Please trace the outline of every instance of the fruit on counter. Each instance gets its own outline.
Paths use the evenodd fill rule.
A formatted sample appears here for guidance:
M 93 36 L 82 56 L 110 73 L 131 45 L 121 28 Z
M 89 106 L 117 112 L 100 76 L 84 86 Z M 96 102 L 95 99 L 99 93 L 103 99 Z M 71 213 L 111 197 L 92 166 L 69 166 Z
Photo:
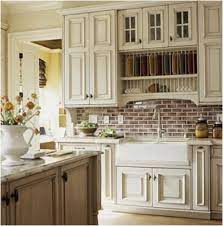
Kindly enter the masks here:
M 98 128 L 98 124 L 94 123 L 91 123 L 87 121 L 82 121 L 81 123 L 77 125 L 79 128 Z
M 111 137 L 116 137 L 117 135 L 116 130 L 112 128 L 109 128 L 109 127 L 105 129 L 99 134 L 99 136 L 104 138 Z

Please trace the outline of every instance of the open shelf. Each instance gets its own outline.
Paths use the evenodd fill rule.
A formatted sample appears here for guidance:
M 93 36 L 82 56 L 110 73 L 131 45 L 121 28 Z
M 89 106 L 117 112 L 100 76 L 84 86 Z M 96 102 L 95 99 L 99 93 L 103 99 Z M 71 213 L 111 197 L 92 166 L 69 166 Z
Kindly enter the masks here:
M 124 77 L 124 76 L 120 78 L 122 81 L 127 80 L 145 80 L 160 79 L 175 79 L 190 78 L 196 78 L 197 76 L 197 74 L 183 74 L 179 75 L 165 75 L 149 76 L 140 76 Z

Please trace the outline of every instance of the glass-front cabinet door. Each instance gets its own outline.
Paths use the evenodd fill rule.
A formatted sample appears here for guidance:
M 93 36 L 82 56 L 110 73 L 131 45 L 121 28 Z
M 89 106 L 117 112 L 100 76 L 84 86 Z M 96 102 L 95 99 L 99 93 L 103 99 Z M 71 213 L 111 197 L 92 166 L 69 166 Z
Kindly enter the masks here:
M 154 7 L 144 8 L 143 11 L 143 47 L 147 48 L 154 47 L 164 47 L 168 46 L 168 7 L 166 6 L 160 6 L 158 7 Z
M 128 50 L 138 48 L 142 48 L 142 10 L 140 9 L 135 9 L 131 10 L 123 10 L 119 11 L 118 16 L 118 22 L 119 28 L 118 32 L 119 36 L 119 50 Z
M 194 1 L 189 3 L 177 4 L 169 6 L 169 44 L 170 46 L 187 45 L 192 45 L 197 44 L 197 17 L 196 13 L 197 9 L 197 5 Z

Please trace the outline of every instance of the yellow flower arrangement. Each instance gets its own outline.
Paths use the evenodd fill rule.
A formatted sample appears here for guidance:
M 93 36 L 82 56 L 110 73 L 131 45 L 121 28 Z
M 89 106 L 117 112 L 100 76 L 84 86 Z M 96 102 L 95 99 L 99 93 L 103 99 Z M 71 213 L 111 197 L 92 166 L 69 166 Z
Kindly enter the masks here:
M 11 101 L 10 102 L 8 97 L 6 96 L 1 97 L 1 104 L 0 108 L 1 118 L 1 124 L 4 125 L 25 125 L 34 117 L 39 115 L 40 113 L 40 108 L 36 102 L 37 102 L 37 96 L 34 92 L 31 95 L 31 101 L 29 97 L 26 102 L 23 106 L 23 98 L 19 96 L 15 97 L 16 102 L 14 105 Z M 38 134 L 38 130 L 34 128 L 35 133 Z

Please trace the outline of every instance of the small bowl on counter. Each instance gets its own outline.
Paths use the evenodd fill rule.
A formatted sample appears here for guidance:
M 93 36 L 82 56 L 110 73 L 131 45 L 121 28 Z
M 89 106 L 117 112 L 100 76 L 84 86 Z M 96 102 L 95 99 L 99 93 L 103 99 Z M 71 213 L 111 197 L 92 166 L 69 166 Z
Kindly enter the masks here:
M 86 121 L 82 121 L 81 123 L 76 126 L 77 132 L 78 130 L 79 135 L 84 137 L 87 136 L 94 136 L 94 134 L 98 128 L 98 125 L 95 123 L 91 123 Z

